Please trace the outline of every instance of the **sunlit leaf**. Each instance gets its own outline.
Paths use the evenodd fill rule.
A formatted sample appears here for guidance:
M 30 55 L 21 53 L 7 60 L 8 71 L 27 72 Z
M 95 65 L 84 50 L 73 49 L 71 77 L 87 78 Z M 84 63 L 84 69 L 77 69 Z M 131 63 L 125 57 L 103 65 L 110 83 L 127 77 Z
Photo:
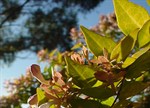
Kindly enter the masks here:
M 78 43 L 74 45 L 71 49 L 71 50 L 75 50 L 82 47 L 84 45 L 82 43 Z
M 70 58 L 66 57 L 65 60 L 66 60 L 67 68 L 68 75 L 73 78 L 73 81 L 77 86 L 86 88 L 90 87 L 96 83 L 96 78 L 95 80 L 94 75 L 95 71 L 90 68 L 86 65 L 81 65 L 71 60 Z
M 133 31 L 138 28 L 141 28 L 145 22 L 149 20 L 150 16 L 149 18 L 149 14 L 143 7 L 133 3 L 128 0 L 113 0 L 115 13 L 117 18 L 118 25 L 122 32 L 126 35 L 128 35 Z
M 50 108 L 56 108 L 54 104 L 49 107 Z
M 40 66 L 39 66 L 35 64 L 34 63 L 31 67 L 31 72 L 33 76 L 34 77 L 40 82 L 44 84 L 49 85 L 49 81 L 46 81 L 41 73 Z
M 110 106 L 112 105 L 115 99 L 113 95 L 112 97 L 110 97 L 104 101 L 100 102 L 103 104 Z
M 111 52 L 115 46 L 116 44 L 112 39 L 108 37 L 100 36 L 100 35 L 93 32 L 82 26 L 80 27 L 82 32 L 84 35 L 86 43 L 88 47 L 95 56 L 98 56 L 102 54 L 103 52 L 104 47 L 106 50 L 107 48 L 108 53 L 112 53 Z
M 145 53 L 137 59 L 136 60 L 133 64 L 128 67 L 126 77 L 131 78 L 136 78 L 140 76 L 144 71 L 150 71 L 150 51 L 148 51 Z
M 104 83 L 98 80 L 93 86 L 93 87 L 97 87 L 103 84 Z
M 55 49 L 53 50 L 49 53 L 50 58 L 51 57 L 54 56 L 58 51 L 59 50 Z
M 90 97 L 97 98 L 103 100 L 108 98 L 114 95 L 115 94 L 113 90 L 109 88 L 102 86 L 98 87 L 95 87 L 91 88 L 81 89 L 80 92 Z
M 137 37 L 138 29 L 134 30 L 133 32 L 131 32 L 129 36 L 125 36 L 117 45 L 113 50 L 110 57 L 111 60 L 116 59 L 117 59 L 118 63 L 120 61 L 124 61 L 126 58 L 131 52 L 131 51 L 134 47 L 135 43 L 137 39 Z
M 124 62 L 122 66 L 124 68 L 125 68 L 132 64 L 133 63 L 135 63 L 133 62 L 145 53 L 150 49 L 150 45 L 146 47 L 137 52 L 130 57 L 127 57 L 127 58 Z
M 45 95 L 45 92 L 39 88 L 36 89 L 37 94 L 38 104 L 39 107 L 42 103 L 43 105 L 46 101 L 47 103 L 47 99 Z
M 58 50 L 57 55 L 58 63 L 61 64 L 62 62 L 62 55 Z
M 125 81 L 122 87 L 119 97 L 120 99 L 124 99 L 128 98 L 137 94 L 143 90 L 147 87 L 149 86 L 149 84 L 137 81 Z
M 139 47 L 143 47 L 145 45 L 150 42 L 150 20 L 146 22 L 140 30 L 138 34 L 138 43 Z

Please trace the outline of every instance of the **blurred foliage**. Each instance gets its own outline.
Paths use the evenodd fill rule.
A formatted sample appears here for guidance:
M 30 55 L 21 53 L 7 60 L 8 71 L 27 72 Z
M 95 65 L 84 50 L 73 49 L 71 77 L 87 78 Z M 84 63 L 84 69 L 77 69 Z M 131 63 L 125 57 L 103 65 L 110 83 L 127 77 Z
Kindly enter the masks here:
M 2 60 L 6 63 L 11 63 L 15 58 L 16 53 L 19 51 L 25 50 L 29 50 L 35 52 L 36 52 L 41 49 L 46 48 L 50 51 L 56 48 L 57 48 L 61 51 L 68 50 L 70 50 L 71 46 L 71 40 L 69 37 L 69 32 L 71 28 L 76 26 L 78 21 L 77 20 L 77 14 L 81 13 L 85 13 L 89 12 L 101 3 L 104 0 L 88 0 L 86 1 L 80 0 L 30 0 L 1 0 L 0 3 L 0 60 Z
M 36 90 L 36 89 L 39 85 L 39 81 L 38 83 L 35 79 L 33 79 L 30 72 L 28 71 L 30 70 L 27 70 L 25 75 L 20 76 L 20 77 L 15 79 L 11 81 L 12 80 L 8 80 L 4 82 L 4 87 L 8 90 L 6 91 L 10 94 L 7 96 L 2 96 L 0 99 L 0 108 L 21 108 L 22 103 L 26 103 L 27 102 L 27 98 L 32 95 L 35 94 Z

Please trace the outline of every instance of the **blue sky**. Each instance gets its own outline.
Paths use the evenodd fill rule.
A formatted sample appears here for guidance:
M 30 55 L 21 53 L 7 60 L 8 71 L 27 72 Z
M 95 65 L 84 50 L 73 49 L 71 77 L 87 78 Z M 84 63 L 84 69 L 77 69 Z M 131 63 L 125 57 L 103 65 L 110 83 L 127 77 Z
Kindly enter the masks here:
M 15 62 L 12 63 L 11 66 L 7 67 L 8 66 L 3 66 L 1 62 L 0 65 L 0 96 L 8 94 L 6 92 L 6 91 L 3 86 L 3 82 L 8 79 L 13 79 L 18 77 L 22 75 L 20 74 L 25 74 L 27 68 L 32 64 L 37 63 L 37 59 L 36 54 L 34 54 L 30 52 L 26 51 L 23 51 L 17 54 L 18 57 L 26 57 L 26 59 L 24 59 L 16 58 Z M 92 11 L 92 12 L 85 15 L 79 14 L 78 19 L 79 20 L 78 24 L 81 25 L 82 25 L 89 28 L 90 27 L 91 27 L 97 24 L 99 20 L 100 15 L 105 14 L 107 14 L 113 12 L 113 7 L 112 0 L 105 0 L 102 4 Z M 150 6 L 147 5 L 146 0 L 130 0 L 133 1 L 135 3 L 139 4 L 146 8 L 150 13 Z M 42 65 L 44 68 L 44 64 L 39 64 Z

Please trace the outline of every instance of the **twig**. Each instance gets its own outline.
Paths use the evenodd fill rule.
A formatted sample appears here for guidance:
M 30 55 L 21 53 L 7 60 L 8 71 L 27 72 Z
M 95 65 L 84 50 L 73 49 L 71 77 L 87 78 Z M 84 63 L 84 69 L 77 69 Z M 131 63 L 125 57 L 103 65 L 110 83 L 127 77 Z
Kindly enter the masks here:
M 121 84 L 116 97 L 113 103 L 110 108 L 114 108 L 112 107 L 114 106 L 116 102 L 119 97 L 121 91 L 124 83 L 126 74 L 125 74 L 121 82 Z

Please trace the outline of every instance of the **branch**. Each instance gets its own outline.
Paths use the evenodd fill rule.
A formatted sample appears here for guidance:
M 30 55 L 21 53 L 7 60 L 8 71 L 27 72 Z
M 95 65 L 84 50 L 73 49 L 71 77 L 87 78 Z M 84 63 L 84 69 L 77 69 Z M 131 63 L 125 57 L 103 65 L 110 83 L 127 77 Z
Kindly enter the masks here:
M 17 7 L 17 8 L 10 12 L 10 14 L 1 22 L 0 27 L 1 28 L 4 23 L 10 18 L 14 15 L 14 13 L 18 12 L 17 11 L 22 9 L 30 0 L 26 0 L 22 5 Z
M 116 102 L 119 97 L 121 91 L 124 83 L 126 74 L 125 74 L 121 82 L 121 84 L 116 97 L 113 103 L 110 108 L 114 108 L 112 107 L 114 106 Z

